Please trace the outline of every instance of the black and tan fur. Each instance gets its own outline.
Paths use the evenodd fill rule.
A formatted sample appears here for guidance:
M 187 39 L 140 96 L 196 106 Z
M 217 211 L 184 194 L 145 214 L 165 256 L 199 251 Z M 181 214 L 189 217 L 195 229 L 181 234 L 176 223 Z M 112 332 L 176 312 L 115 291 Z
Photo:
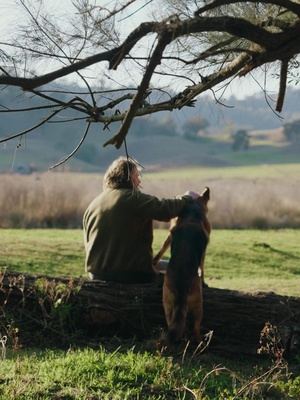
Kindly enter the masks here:
M 210 192 L 209 188 L 205 188 L 199 198 L 191 203 L 187 204 L 177 218 L 171 222 L 170 234 L 166 240 L 161 250 L 154 259 L 154 263 L 156 264 L 171 244 L 171 255 L 164 280 L 163 289 L 163 303 L 168 329 L 168 339 L 170 343 L 177 343 L 182 337 L 186 327 L 187 314 L 191 312 L 193 319 L 193 329 L 195 337 L 197 341 L 201 340 L 200 328 L 202 319 L 202 277 L 203 279 L 205 253 L 209 238 L 211 227 L 206 215 L 208 210 L 207 205 L 210 196 Z M 199 274 L 199 268 L 201 271 L 201 277 Z

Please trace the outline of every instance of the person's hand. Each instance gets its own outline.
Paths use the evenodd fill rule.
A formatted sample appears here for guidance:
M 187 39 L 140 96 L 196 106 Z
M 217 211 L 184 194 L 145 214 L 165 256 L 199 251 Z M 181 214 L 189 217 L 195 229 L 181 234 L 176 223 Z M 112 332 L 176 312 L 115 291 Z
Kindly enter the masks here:
M 200 194 L 198 192 L 188 191 L 184 193 L 184 195 L 188 195 L 192 197 L 193 199 L 194 200 L 195 200 L 200 197 Z

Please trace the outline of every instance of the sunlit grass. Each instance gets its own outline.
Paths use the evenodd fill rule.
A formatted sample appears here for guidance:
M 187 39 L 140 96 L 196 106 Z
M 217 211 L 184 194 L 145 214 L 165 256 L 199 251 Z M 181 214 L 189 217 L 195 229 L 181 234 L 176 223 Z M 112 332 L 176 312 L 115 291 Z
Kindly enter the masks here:
M 205 279 L 209 286 L 219 288 L 246 291 L 246 292 L 267 291 L 272 291 L 278 294 L 285 295 L 296 296 L 300 296 L 300 246 L 297 244 L 300 239 L 300 230 L 213 230 L 211 234 L 210 241 L 207 250 L 205 266 Z M 158 243 L 161 235 L 161 231 L 156 231 L 157 239 Z
M 81 230 L 23 230 L 1 230 L 1 241 L 0 254 L 1 266 L 7 266 L 8 269 L 19 272 L 38 274 L 45 274 L 49 276 L 79 276 L 84 274 L 84 255 L 83 234 Z
M 269 364 L 262 360 L 259 368 L 253 359 L 249 361 L 236 359 L 232 360 L 215 356 L 197 354 L 188 349 L 178 348 L 176 353 L 161 353 L 155 350 L 155 346 L 145 343 L 146 350 L 143 350 L 133 342 L 115 349 L 107 349 L 100 345 L 98 349 L 71 349 L 67 351 L 55 350 L 43 351 L 39 350 L 23 351 L 22 355 L 9 353 L 6 360 L 0 361 L 1 366 L 0 394 L 2 399 L 76 399 L 80 400 L 97 399 L 105 399 L 109 400 L 124 399 L 195 399 L 211 400 L 222 399 L 235 399 L 234 395 L 240 390 L 241 394 L 238 399 L 263 399 L 263 391 L 255 387 L 255 382 L 262 380 L 261 375 L 269 369 Z M 287 385 L 284 374 L 277 376 L 277 382 L 281 384 L 282 390 L 273 388 L 272 394 L 280 394 L 287 393 L 291 386 L 291 382 Z M 274 386 L 271 376 L 264 380 L 270 387 Z M 293 385 L 293 390 L 299 389 L 299 382 L 295 381 Z M 253 386 L 246 383 L 253 379 Z
M 71 399 L 78 400 L 105 399 L 110 400 L 167 399 L 231 400 L 300 398 L 300 380 L 288 374 L 287 364 L 278 358 L 274 363 L 273 358 L 231 357 L 207 353 L 194 353 L 195 347 L 183 343 L 172 350 L 160 346 L 158 337 L 142 342 L 135 339 L 123 340 L 115 337 L 109 339 L 99 338 L 99 348 L 71 348 L 65 351 L 57 349 L 8 349 L 0 358 L 0 399 L 34 400 L 39 399 Z M 213 230 L 207 251 L 206 268 L 206 281 L 212 287 L 251 291 L 271 291 L 285 295 L 299 295 L 300 230 Z M 56 276 L 85 276 L 83 239 L 81 230 L 0 230 L 1 241 L 0 254 L 0 265 L 14 271 Z M 167 233 L 167 230 L 155 230 L 154 253 L 158 250 Z M 299 368 L 297 358 L 290 367 Z
M 300 278 L 300 230 L 221 230 L 213 229 L 207 251 L 205 274 L 207 283 L 213 287 L 247 291 L 247 292 L 264 291 L 271 291 L 284 295 L 299 296 Z M 84 270 L 84 259 L 85 255 L 82 230 L 0 230 L 1 239 L 0 256 L 0 266 L 6 266 L 9 270 L 26 273 L 43 274 L 50 276 L 63 276 L 86 277 Z M 167 234 L 167 230 L 156 229 L 153 246 L 154 254 L 158 251 Z M 166 257 L 170 256 L 167 252 Z

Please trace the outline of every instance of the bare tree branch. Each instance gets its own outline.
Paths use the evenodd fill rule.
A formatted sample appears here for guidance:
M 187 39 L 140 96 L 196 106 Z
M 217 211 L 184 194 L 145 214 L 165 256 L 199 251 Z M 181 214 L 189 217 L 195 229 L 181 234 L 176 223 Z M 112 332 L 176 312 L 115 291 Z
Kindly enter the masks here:
M 283 60 L 281 63 L 280 77 L 279 92 L 276 107 L 276 111 L 281 113 L 283 105 L 286 89 L 286 85 L 288 68 L 288 64 L 289 60 Z
M 287 0 L 263 0 L 259 2 L 260 4 L 273 4 L 287 9 L 294 13 L 299 17 L 300 17 L 300 4 Z M 198 16 L 203 13 L 221 6 L 236 3 L 236 1 L 234 0 L 215 0 L 199 9 L 195 12 L 195 15 Z M 258 1 L 253 0 L 249 0 L 249 3 L 258 3 Z
M 104 147 L 109 144 L 113 144 L 116 148 L 120 148 L 128 132 L 129 128 L 136 113 L 141 104 L 143 98 L 149 86 L 150 81 L 156 67 L 160 63 L 164 49 L 171 41 L 172 38 L 169 32 L 164 32 L 162 36 L 158 40 L 158 42 L 148 65 L 145 72 L 141 83 L 135 96 L 132 101 L 131 105 L 126 114 L 121 127 L 118 133 L 110 140 L 104 144 Z
M 50 166 L 49 171 L 51 171 L 69 160 L 79 149 L 84 142 L 84 141 L 86 138 L 89 131 L 90 125 L 90 123 L 88 123 L 86 127 L 85 131 L 80 141 L 73 151 L 67 156 L 57 163 L 51 167 Z
M 14 41 L 4 40 L 0 44 L 0 56 L 4 61 L 0 67 L 0 86 L 16 86 L 27 92 L 33 93 L 48 102 L 47 107 L 57 109 L 42 121 L 30 129 L 0 140 L 0 143 L 25 134 L 49 121 L 62 110 L 71 109 L 81 114 L 87 121 L 89 127 L 92 122 L 103 124 L 103 129 L 108 128 L 111 123 L 121 121 L 121 128 L 104 146 L 111 144 L 119 148 L 124 141 L 134 118 L 140 116 L 194 105 L 197 97 L 202 93 L 217 88 L 221 83 L 228 84 L 234 79 L 245 76 L 260 67 L 272 63 L 280 62 L 280 83 L 276 111 L 280 112 L 283 106 L 290 60 L 296 59 L 300 53 L 300 3 L 288 0 L 264 0 L 259 2 L 251 1 L 216 0 L 199 7 L 202 2 L 195 0 L 193 11 L 190 4 L 176 14 L 165 15 L 160 21 L 143 22 L 129 33 L 124 40 L 113 36 L 117 30 L 113 29 L 113 33 L 109 32 L 107 27 L 114 26 L 116 14 L 120 15 L 120 21 L 126 20 L 122 13 L 134 4 L 134 0 L 125 0 L 110 8 L 96 7 L 87 0 L 77 9 L 77 15 L 82 16 L 83 28 L 65 34 L 63 27 L 57 27 L 55 19 L 47 23 L 47 16 L 40 17 L 40 13 L 35 13 L 21 0 L 33 26 L 29 42 L 21 39 Z M 143 102 L 151 90 L 155 94 L 154 78 L 157 75 L 185 80 L 189 85 L 180 89 L 166 101 L 155 101 Z M 58 95 L 65 91 L 51 90 L 48 84 L 61 82 L 61 78 L 73 76 L 77 73 L 86 89 L 83 96 L 70 91 L 68 100 L 64 101 Z M 129 77 L 133 62 L 138 69 L 139 77 L 136 86 L 124 84 L 123 90 L 117 94 L 117 89 L 111 85 L 113 74 L 120 74 L 118 80 L 122 82 L 124 70 Z M 33 60 L 57 61 L 52 71 L 38 74 L 33 70 L 27 71 L 26 62 L 31 56 Z M 250 6 L 252 18 L 245 13 L 230 13 L 232 3 L 242 9 Z M 89 75 L 93 67 L 94 77 L 100 76 L 102 90 L 96 91 Z M 254 12 L 257 5 L 264 8 L 266 15 L 262 17 Z M 18 111 L 3 107 L 2 112 Z M 99 38 L 97 42 L 93 37 L 99 31 Z M 267 13 L 275 8 L 276 13 L 271 15 Z M 103 93 L 110 93 L 111 97 L 105 97 Z
M 76 100 L 72 99 L 69 103 L 67 103 L 62 107 L 61 107 L 53 112 L 48 116 L 46 117 L 40 122 L 32 127 L 25 130 L 16 134 L 0 139 L 0 143 L 4 143 L 8 141 L 16 138 L 21 137 L 26 134 L 35 130 L 39 127 L 45 124 L 51 120 L 52 118 L 65 109 L 66 109 Z M 33 110 L 35 108 L 33 108 L 29 110 Z

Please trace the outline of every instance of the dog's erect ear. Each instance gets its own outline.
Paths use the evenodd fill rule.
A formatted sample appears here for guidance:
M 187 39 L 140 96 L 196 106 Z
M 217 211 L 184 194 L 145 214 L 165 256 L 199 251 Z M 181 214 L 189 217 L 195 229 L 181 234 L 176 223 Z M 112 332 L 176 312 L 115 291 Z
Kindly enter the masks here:
M 201 197 L 203 197 L 206 204 L 209 201 L 210 197 L 210 191 L 209 187 L 205 187 L 205 188 L 201 194 Z

